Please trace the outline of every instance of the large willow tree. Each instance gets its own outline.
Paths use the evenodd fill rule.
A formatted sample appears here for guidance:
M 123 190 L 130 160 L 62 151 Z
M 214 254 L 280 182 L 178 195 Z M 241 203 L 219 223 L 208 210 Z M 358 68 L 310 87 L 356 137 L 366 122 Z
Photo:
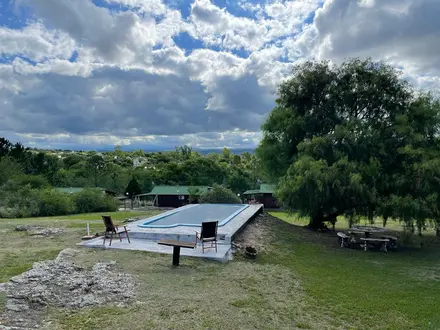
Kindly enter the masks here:
M 310 227 L 319 229 L 325 221 L 335 222 L 338 215 L 345 215 L 353 218 L 354 215 L 396 217 L 405 221 L 410 225 L 417 223 L 420 228 L 427 219 L 436 219 L 440 203 L 437 193 L 440 189 L 439 138 L 439 104 L 426 95 L 416 95 L 409 84 L 400 78 L 398 72 L 388 65 L 367 60 L 354 59 L 345 62 L 338 67 L 325 62 L 307 62 L 293 69 L 293 77 L 279 85 L 277 105 L 272 111 L 263 127 L 263 139 L 256 152 L 268 176 L 279 181 L 277 196 L 284 206 L 310 217 Z

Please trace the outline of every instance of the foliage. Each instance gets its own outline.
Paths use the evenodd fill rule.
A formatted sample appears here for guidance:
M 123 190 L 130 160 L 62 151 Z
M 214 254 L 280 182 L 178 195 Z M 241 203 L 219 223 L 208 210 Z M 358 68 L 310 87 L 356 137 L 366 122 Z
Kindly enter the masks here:
M 8 191 L 4 190 L 0 193 L 0 218 L 19 218 L 26 217 L 35 216 L 40 214 L 40 199 L 37 191 L 32 189 L 29 185 L 23 186 L 19 186 L 15 181 L 9 181 L 8 184 L 2 187 L 9 187 Z
M 416 96 L 406 81 L 400 79 L 397 71 L 385 64 L 355 59 L 346 62 L 338 67 L 325 62 L 308 62 L 295 68 L 294 77 L 281 84 L 276 106 L 263 126 L 264 137 L 257 151 L 267 175 L 281 179 L 277 195 L 284 207 L 297 210 L 311 219 L 309 226 L 317 228 L 325 221 L 335 222 L 338 215 L 345 215 L 350 217 L 365 216 L 371 219 L 375 216 L 396 217 L 409 223 L 416 221 L 420 229 L 428 218 L 438 218 L 440 200 L 437 194 L 440 181 L 440 168 L 437 161 L 439 154 L 439 104 L 427 95 Z
M 98 181 L 99 177 L 102 173 L 102 172 L 105 168 L 105 162 L 103 157 L 99 155 L 95 154 L 93 155 L 87 159 L 87 165 L 86 165 L 88 170 L 91 174 L 93 178 L 94 186 L 98 188 Z
M 23 174 L 23 171 L 19 163 L 18 163 L 10 157 L 7 156 L 5 157 L 0 158 L 0 185 L 1 185 L 7 182 L 7 181 L 16 177 Z
M 229 189 L 221 185 L 214 184 L 212 189 L 206 192 L 200 196 L 199 201 L 201 203 L 207 203 L 228 204 L 240 204 L 241 201 L 236 194 Z
M 76 213 L 104 212 L 112 212 L 118 210 L 118 204 L 116 200 L 97 189 L 84 189 L 83 191 L 73 194 L 72 198 L 75 206 Z
M 197 202 L 199 198 L 200 194 L 200 189 L 196 187 L 190 187 L 188 188 L 189 198 L 189 203 L 192 204 Z
M 49 187 L 49 183 L 47 179 L 44 176 L 40 175 L 21 175 L 16 178 L 16 180 L 17 184 L 21 186 L 25 186 L 29 185 L 30 188 L 35 189 L 40 189 Z
M 249 153 L 233 154 L 230 149 L 225 148 L 217 153 L 203 154 L 195 151 L 187 146 L 177 147 L 175 151 L 157 152 L 146 152 L 139 150 L 128 152 L 117 146 L 113 151 L 105 152 L 94 152 L 55 150 L 45 150 L 29 149 L 18 143 L 14 144 L 4 138 L 0 138 L 0 191 L 11 197 L 0 201 L 4 214 L 14 214 L 14 218 L 39 214 L 33 205 L 25 206 L 26 199 L 21 188 L 28 186 L 31 191 L 55 187 L 80 187 L 87 188 L 98 187 L 113 191 L 118 194 L 125 194 L 129 182 L 134 178 L 140 187 L 133 196 L 141 192 L 149 192 L 156 185 L 185 185 L 189 186 L 222 184 L 237 194 L 254 187 L 256 180 L 262 176 L 254 155 Z M 143 166 L 133 167 L 133 158 L 139 158 Z M 198 200 L 194 194 L 192 201 Z M 14 204 L 19 203 L 20 207 Z
M 70 214 L 75 212 L 74 204 L 71 197 L 67 194 L 59 192 L 53 189 L 45 189 L 37 192 L 34 197 L 38 198 L 39 206 L 38 216 L 46 216 L 65 215 Z
M 135 178 L 133 177 L 129 182 L 126 188 L 126 194 L 132 199 L 134 199 L 136 195 L 138 195 L 142 193 L 142 191 L 139 184 Z

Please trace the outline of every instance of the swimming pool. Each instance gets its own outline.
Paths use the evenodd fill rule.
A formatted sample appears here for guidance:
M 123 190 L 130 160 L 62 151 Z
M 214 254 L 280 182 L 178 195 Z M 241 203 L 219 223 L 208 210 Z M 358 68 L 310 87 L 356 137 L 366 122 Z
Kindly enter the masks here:
M 170 228 L 179 226 L 200 227 L 202 222 L 211 221 L 217 221 L 219 222 L 218 226 L 221 227 L 227 223 L 238 214 L 248 207 L 248 205 L 242 204 L 191 204 L 148 219 L 148 221 L 138 225 L 138 227 L 145 228 Z

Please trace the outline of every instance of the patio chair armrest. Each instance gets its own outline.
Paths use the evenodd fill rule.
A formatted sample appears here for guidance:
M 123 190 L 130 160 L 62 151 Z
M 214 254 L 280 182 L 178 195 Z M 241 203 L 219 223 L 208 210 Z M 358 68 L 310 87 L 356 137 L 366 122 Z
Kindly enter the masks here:
M 196 238 L 200 239 L 201 237 L 199 232 L 197 231 L 195 231 L 196 235 Z

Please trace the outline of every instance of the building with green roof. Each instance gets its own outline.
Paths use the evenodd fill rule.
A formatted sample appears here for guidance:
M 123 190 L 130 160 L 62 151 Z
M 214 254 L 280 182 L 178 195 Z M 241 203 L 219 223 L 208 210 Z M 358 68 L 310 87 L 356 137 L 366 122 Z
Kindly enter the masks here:
M 153 196 L 153 204 L 160 207 L 179 207 L 190 203 L 189 197 L 191 196 L 190 192 L 193 188 L 194 191 L 193 196 L 195 196 L 196 198 L 193 202 L 197 202 L 197 198 L 199 196 L 212 188 L 208 186 L 155 186 L 150 193 L 142 194 L 135 196 L 139 198 L 143 196 Z
M 276 190 L 276 185 L 274 184 L 260 184 L 260 185 L 259 189 L 248 190 L 246 191 L 242 194 L 246 199 L 250 200 L 254 199 L 255 200 L 259 203 L 263 204 L 265 208 L 278 208 L 277 200 L 274 196 L 275 188 Z

